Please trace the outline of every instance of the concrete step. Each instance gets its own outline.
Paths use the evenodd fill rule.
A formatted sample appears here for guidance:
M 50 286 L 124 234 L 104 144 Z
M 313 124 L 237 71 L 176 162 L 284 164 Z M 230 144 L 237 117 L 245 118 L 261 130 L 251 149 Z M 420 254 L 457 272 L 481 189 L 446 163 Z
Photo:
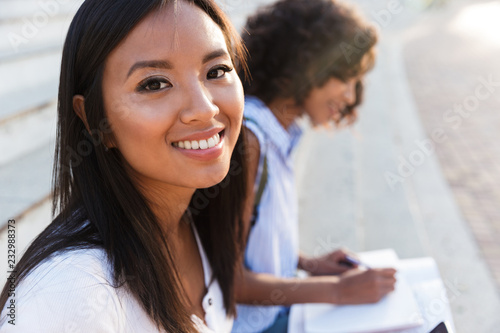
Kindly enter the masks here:
M 55 101 L 42 108 L 34 110 L 28 114 L 22 117 L 17 117 L 3 124 L 0 124 L 0 150 L 2 153 L 0 156 L 0 167 L 8 164 L 12 161 L 14 161 L 39 149 L 54 141 L 56 132 L 56 121 L 57 115 L 56 104 Z
M 21 257 L 21 255 L 36 236 L 40 234 L 51 221 L 51 200 L 45 200 L 28 211 L 25 212 L 20 218 L 16 218 L 16 248 L 17 262 Z M 8 264 L 8 260 L 0 260 L 0 278 L 7 278 Z M 8 245 L 8 238 L 7 229 L 0 231 L 0 245 L 3 247 Z
M 52 19 L 44 28 L 28 30 L 24 21 L 11 21 L 0 24 L 0 35 L 5 37 L 0 39 L 0 61 L 12 61 L 13 59 L 27 57 L 25 56 L 35 55 L 49 51 L 61 50 L 66 36 L 66 32 L 69 26 L 70 21 L 68 17 L 65 16 Z
M 53 158 L 54 146 L 53 142 L 50 142 L 30 153 L 7 164 L 0 167 L 0 230 L 7 223 L 8 219 L 16 218 L 41 201 L 42 201 L 50 194 Z
M 51 19 L 63 16 L 73 15 L 79 7 L 82 1 L 78 0 L 26 0 L 2 0 L 0 3 L 0 24 L 5 22 L 14 21 L 27 21 L 39 27 L 47 25 Z
M 82 2 L 82 1 L 43 0 L 39 1 L 17 0 L 4 0 L 0 2 L 0 35 L 3 36 L 0 40 L 0 62 L 7 61 L 35 54 L 44 53 L 51 50 L 61 50 L 69 25 L 74 14 Z
M 57 97 L 58 82 L 60 67 L 60 53 L 58 51 L 46 53 L 35 57 L 22 58 L 0 63 L 0 77 L 2 77 L 2 81 L 0 81 L 0 122 L 17 114 L 25 110 L 43 105 L 51 101 Z

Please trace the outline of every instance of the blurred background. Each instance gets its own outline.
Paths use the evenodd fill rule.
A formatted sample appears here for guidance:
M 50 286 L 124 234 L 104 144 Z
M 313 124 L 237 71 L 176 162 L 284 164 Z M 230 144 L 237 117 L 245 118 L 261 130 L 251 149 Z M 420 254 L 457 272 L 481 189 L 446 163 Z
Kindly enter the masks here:
M 301 249 L 308 254 L 318 255 L 343 245 L 357 251 L 393 247 L 401 258 L 431 256 L 436 259 L 445 283 L 458 332 L 500 332 L 500 167 L 500 5 L 500 1 L 442 0 L 349 0 L 361 8 L 367 18 L 377 26 L 381 34 L 376 68 L 368 75 L 365 103 L 359 110 L 359 121 L 354 127 L 342 130 L 307 130 L 296 154 L 300 207 Z M 0 249 L 7 247 L 5 227 L 9 219 L 16 219 L 17 251 L 24 248 L 51 220 L 50 189 L 56 118 L 56 101 L 61 51 L 67 28 L 82 1 L 66 0 L 0 0 Z M 272 0 L 217 0 L 240 31 L 248 14 Z M 0 258 L 0 275 L 7 271 L 6 249 L 4 258 Z M 439 315 L 439 308 L 432 308 L 435 314 Z

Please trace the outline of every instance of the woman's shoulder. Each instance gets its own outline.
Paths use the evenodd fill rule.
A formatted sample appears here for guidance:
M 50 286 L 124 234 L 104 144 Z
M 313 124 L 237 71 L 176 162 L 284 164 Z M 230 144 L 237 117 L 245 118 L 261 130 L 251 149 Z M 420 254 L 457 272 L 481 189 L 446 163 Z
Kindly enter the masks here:
M 263 101 L 256 97 L 247 95 L 245 98 L 244 123 L 243 123 L 247 130 L 252 132 L 258 143 L 264 150 L 269 140 L 269 136 L 273 134 L 273 131 L 276 121 L 271 111 Z
M 104 284 L 112 285 L 112 268 L 105 251 L 100 248 L 91 248 L 89 249 L 74 249 L 58 252 L 50 256 L 36 267 L 26 278 L 22 283 L 34 283 L 37 285 L 49 283 L 49 285 L 53 285 L 53 280 L 63 284 L 67 281 L 75 281 L 76 277 L 82 280 L 96 280 Z
M 246 144 L 250 151 L 256 151 L 260 152 L 260 147 L 265 145 L 266 138 L 262 123 L 263 121 L 261 118 L 262 109 L 267 108 L 263 102 L 256 97 L 252 96 L 245 96 L 244 125 L 246 129 L 245 133 L 246 135 Z
M 79 327 L 94 328 L 100 332 L 110 332 L 119 331 L 120 319 L 118 308 L 119 298 L 118 290 L 113 286 L 112 271 L 104 249 L 86 249 L 84 250 L 70 250 L 53 255 L 44 261 L 25 277 L 15 289 L 6 306 L 14 302 L 18 318 L 15 322 L 15 326 L 8 323 L 9 317 L 5 318 L 9 310 L 5 307 L 0 318 L 0 327 L 8 333 L 10 328 L 19 331 L 32 331 L 33 327 L 39 332 L 63 332 Z

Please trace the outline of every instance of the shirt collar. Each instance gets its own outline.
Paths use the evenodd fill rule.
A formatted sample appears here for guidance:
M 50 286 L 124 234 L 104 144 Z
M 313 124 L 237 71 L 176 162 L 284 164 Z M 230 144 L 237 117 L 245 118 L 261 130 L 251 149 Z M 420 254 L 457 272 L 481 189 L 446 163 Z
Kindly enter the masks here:
M 303 131 L 295 121 L 289 126 L 288 131 L 284 128 L 269 108 L 265 104 L 265 103 L 255 96 L 245 96 L 245 117 L 251 118 L 258 123 L 259 127 L 264 133 L 267 138 L 276 146 L 278 150 L 284 157 L 288 157 L 296 146 Z

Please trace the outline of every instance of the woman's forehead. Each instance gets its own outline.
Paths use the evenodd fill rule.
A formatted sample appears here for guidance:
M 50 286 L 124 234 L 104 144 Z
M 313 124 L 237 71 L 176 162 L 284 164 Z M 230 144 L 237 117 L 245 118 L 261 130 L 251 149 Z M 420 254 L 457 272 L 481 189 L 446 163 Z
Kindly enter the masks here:
M 221 48 L 227 51 L 226 39 L 220 27 L 200 8 L 194 4 L 183 1 L 177 1 L 176 4 L 170 4 L 149 14 L 133 28 L 124 40 L 110 54 L 109 58 L 131 59 L 133 61 L 148 59 L 171 58 L 180 57 L 184 60 L 187 54 L 192 58 L 201 57 L 208 52 Z

